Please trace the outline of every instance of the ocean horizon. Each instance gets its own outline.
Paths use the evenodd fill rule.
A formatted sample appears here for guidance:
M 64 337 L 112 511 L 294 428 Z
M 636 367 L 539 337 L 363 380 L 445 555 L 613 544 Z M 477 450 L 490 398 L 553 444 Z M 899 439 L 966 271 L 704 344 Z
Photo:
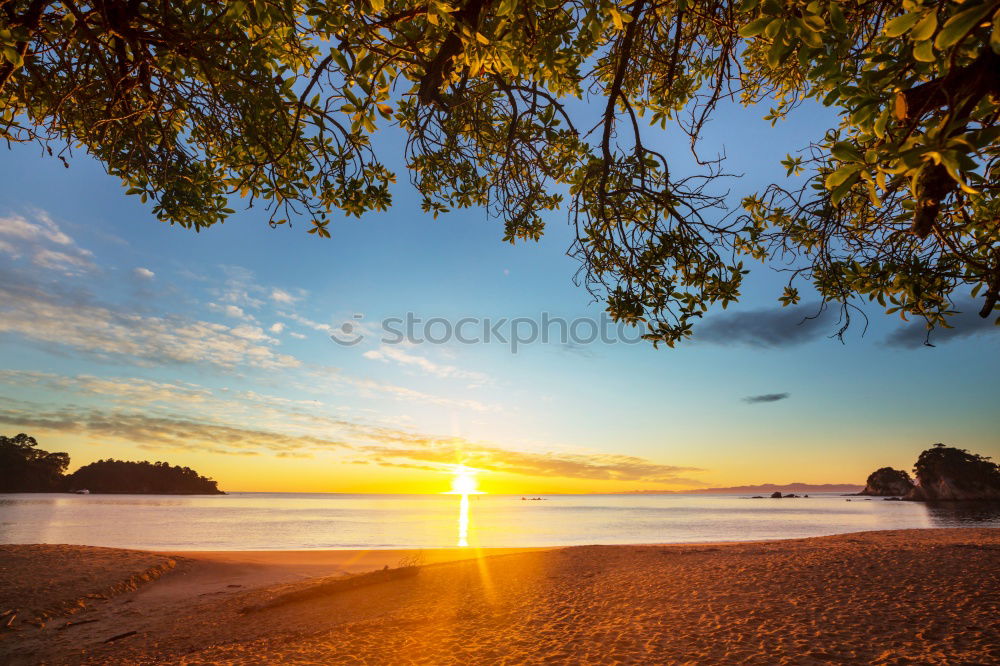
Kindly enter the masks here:
M 1000 527 L 1000 505 L 973 503 L 930 503 L 893 501 L 831 493 L 810 494 L 808 498 L 752 499 L 744 494 L 621 494 L 531 495 L 539 501 L 510 495 L 295 493 L 235 492 L 217 496 L 36 493 L 0 494 L 0 544 L 48 543 L 156 550 L 253 550 L 469 548 L 756 541 L 821 536 L 860 531 L 952 527 Z

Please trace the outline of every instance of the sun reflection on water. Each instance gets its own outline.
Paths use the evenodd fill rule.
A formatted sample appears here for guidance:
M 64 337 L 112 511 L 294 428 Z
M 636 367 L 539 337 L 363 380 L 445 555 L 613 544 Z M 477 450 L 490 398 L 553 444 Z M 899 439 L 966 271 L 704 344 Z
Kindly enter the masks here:
M 458 523 L 458 532 L 457 547 L 468 547 L 469 517 L 469 494 L 484 494 L 477 489 L 477 482 L 475 476 L 477 470 L 463 465 L 455 465 L 453 469 L 453 476 L 451 484 L 451 490 L 446 493 L 460 495 L 460 499 Z
M 457 547 L 468 547 L 469 507 L 469 494 L 462 494 L 460 501 L 458 536 Z

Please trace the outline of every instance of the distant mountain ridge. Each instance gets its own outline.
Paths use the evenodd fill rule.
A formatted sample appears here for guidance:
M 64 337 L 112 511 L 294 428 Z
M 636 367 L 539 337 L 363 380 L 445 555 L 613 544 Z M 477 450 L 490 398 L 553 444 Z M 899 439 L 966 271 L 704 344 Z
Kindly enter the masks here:
M 676 491 L 635 491 L 636 494 L 731 494 L 783 492 L 794 493 L 816 493 L 829 492 L 852 493 L 859 492 L 865 487 L 861 484 L 813 484 L 796 482 L 787 484 L 764 484 L 714 488 L 696 489 Z

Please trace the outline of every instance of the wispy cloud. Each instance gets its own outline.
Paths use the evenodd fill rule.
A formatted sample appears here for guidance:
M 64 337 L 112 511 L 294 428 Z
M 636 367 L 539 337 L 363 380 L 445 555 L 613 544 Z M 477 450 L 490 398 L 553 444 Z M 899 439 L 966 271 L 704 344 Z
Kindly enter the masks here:
M 790 394 L 786 392 L 780 393 L 773 393 L 754 395 L 743 398 L 744 402 L 751 404 L 769 403 L 781 401 L 789 398 Z
M 481 401 L 467 398 L 455 398 L 431 394 L 394 384 L 379 381 L 368 378 L 361 378 L 347 375 L 335 368 L 319 367 L 309 370 L 313 376 L 329 382 L 335 387 L 346 388 L 363 397 L 386 396 L 399 400 L 435 405 L 453 409 L 457 408 L 482 412 L 491 411 L 496 411 L 500 408 Z
M 36 245 L 50 243 L 68 247 L 76 245 L 73 239 L 62 231 L 49 215 L 41 211 L 34 211 L 32 221 L 20 215 L 10 215 L 0 218 L 0 234 L 12 239 Z
M 109 396 L 127 405 L 145 405 L 158 402 L 181 405 L 189 409 L 194 405 L 201 404 L 212 398 L 212 391 L 205 387 L 178 381 L 166 382 L 130 377 L 101 377 L 90 375 L 60 375 L 44 372 L 20 370 L 0 370 L 0 385 L 15 386 L 22 390 L 31 387 L 41 388 L 47 392 L 64 391 L 81 395 L 90 395 Z
M 333 326 L 329 324 L 315 321 L 300 315 L 298 313 L 287 311 L 281 311 L 279 315 L 307 327 L 324 333 L 328 335 L 332 333 L 334 330 Z
M 39 267 L 51 270 L 61 271 L 72 274 L 91 270 L 96 267 L 91 258 L 93 256 L 87 251 L 79 249 L 75 252 L 66 252 L 44 248 L 33 251 L 33 262 Z
M 277 288 L 271 288 L 270 297 L 273 302 L 285 305 L 290 305 L 301 299 L 299 297 L 293 296 L 290 292 Z
M 21 428 L 37 428 L 49 431 L 76 433 L 93 437 L 114 438 L 135 444 L 140 449 L 164 449 L 183 450 L 221 454 L 253 455 L 265 452 L 305 453 L 313 449 L 332 450 L 346 447 L 345 443 L 334 440 L 302 435 L 289 435 L 273 431 L 218 424 L 120 411 L 66 409 L 26 413 L 0 408 L 0 421 Z
M 398 365 L 417 368 L 428 374 L 443 378 L 453 378 L 469 380 L 475 383 L 485 383 L 489 378 L 486 374 L 479 372 L 462 369 L 453 365 L 437 363 L 423 356 L 409 352 L 399 345 L 382 345 L 380 348 L 364 352 L 363 356 L 368 359 L 394 363 Z
M 699 468 L 662 464 L 634 456 L 607 454 L 578 454 L 525 452 L 461 442 L 427 443 L 419 448 L 403 449 L 389 449 L 369 446 L 362 449 L 377 464 L 401 466 L 409 466 L 430 463 L 441 465 L 460 463 L 482 470 L 536 477 L 555 477 L 592 480 L 639 481 L 658 483 L 700 483 L 680 475 L 686 473 L 703 471 Z
M 219 300 L 225 304 L 232 304 L 245 309 L 256 309 L 262 307 L 265 303 L 264 298 L 267 291 L 265 287 L 257 283 L 253 272 L 243 267 L 229 265 L 221 267 L 226 276 L 222 287 L 215 290 L 219 295 Z
M 40 283 L 30 274 L 0 270 L 0 333 L 15 334 L 38 343 L 72 348 L 97 356 L 135 362 L 143 365 L 181 363 L 201 364 L 229 368 L 245 365 L 262 368 L 297 367 L 301 362 L 290 356 L 277 353 L 266 344 L 274 341 L 257 333 L 258 329 L 242 326 L 237 328 L 178 315 L 151 316 L 126 310 L 112 303 L 96 301 L 87 293 L 73 287 Z
M 145 311 L 96 297 L 87 290 L 88 285 L 99 285 L 102 276 L 93 263 L 91 251 L 81 248 L 45 212 L 35 211 L 30 216 L 10 215 L 0 218 L 0 250 L 15 258 L 0 265 L 0 334 L 16 335 L 40 345 L 74 349 L 93 357 L 143 365 L 196 364 L 230 369 L 243 366 L 268 369 L 297 367 L 301 363 L 291 356 L 275 352 L 272 347 L 280 342 L 262 330 L 244 309 L 264 302 L 252 295 L 264 289 L 254 284 L 251 272 L 235 267 L 226 267 L 225 286 L 214 309 L 243 322 L 235 327 L 176 314 L 155 313 L 155 293 L 141 305 Z M 148 282 L 155 273 L 141 266 L 130 271 L 135 278 Z M 86 281 L 76 279 L 85 271 L 91 271 Z
M 30 219 L 21 215 L 11 215 L 0 217 L 0 251 L 14 259 L 26 258 L 37 267 L 72 275 L 89 271 L 95 269 L 92 252 L 78 246 L 72 238 L 64 232 L 52 218 L 42 211 L 34 211 Z

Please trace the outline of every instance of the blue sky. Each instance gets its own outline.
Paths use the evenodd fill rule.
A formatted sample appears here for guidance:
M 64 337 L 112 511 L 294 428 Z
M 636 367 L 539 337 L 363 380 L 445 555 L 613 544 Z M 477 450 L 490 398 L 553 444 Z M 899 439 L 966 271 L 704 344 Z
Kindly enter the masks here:
M 45 449 L 70 451 L 74 467 L 99 458 L 161 459 L 194 467 L 232 490 L 399 491 L 446 489 L 448 465 L 465 462 L 481 470 L 479 483 L 486 490 L 521 492 L 676 489 L 764 482 L 860 482 L 876 466 L 910 467 L 921 450 L 938 440 L 998 457 L 996 332 L 990 328 L 960 329 L 931 348 L 912 343 L 920 334 L 873 309 L 867 333 L 855 326 L 843 344 L 829 337 L 837 326 L 829 319 L 798 327 L 800 314 L 777 308 L 781 277 L 756 265 L 740 306 L 709 315 L 692 342 L 659 351 L 646 344 L 525 345 L 514 355 L 505 344 L 380 345 L 379 320 L 408 313 L 427 318 L 599 317 L 604 307 L 571 281 L 577 263 L 564 255 L 572 237 L 563 213 L 552 214 L 542 242 L 512 246 L 501 242 L 502 226 L 479 210 L 458 211 L 434 220 L 423 214 L 402 169 L 390 212 L 334 221 L 331 241 L 307 235 L 308 223 L 272 230 L 257 211 L 245 211 L 200 234 L 163 224 L 92 160 L 78 155 L 67 169 L 31 145 L 0 152 L 0 253 L 3 257 L 0 338 L 0 414 L 5 433 L 33 433 Z M 807 108 L 775 130 L 759 118 L 766 111 L 724 109 L 705 140 L 708 151 L 725 145 L 729 170 L 746 174 L 732 185 L 733 201 L 783 174 L 778 160 L 823 130 L 824 114 Z M 339 346 L 328 338 L 344 321 L 360 322 L 367 337 L 355 346 Z M 662 145 L 684 165 L 683 143 L 663 134 Z M 398 137 L 388 133 L 379 138 L 384 155 L 399 154 Z M 748 397 L 774 394 L 781 399 L 748 403 Z

